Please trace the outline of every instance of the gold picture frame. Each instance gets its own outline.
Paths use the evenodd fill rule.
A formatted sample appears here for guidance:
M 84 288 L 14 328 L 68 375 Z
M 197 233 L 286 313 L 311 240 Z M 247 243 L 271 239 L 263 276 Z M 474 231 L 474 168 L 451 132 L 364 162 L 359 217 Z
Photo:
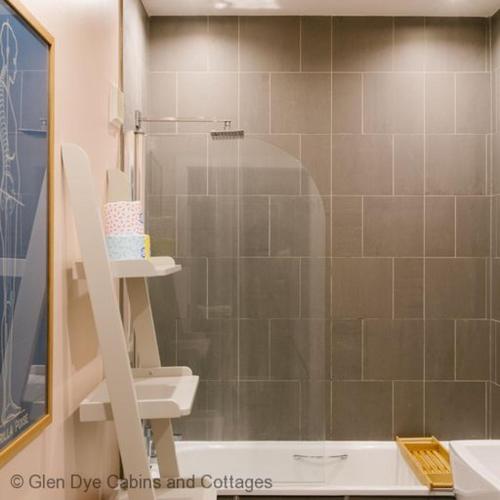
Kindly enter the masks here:
M 47 317 L 46 346 L 45 395 L 45 403 L 46 411 L 44 415 L 27 427 L 3 448 L 0 447 L 0 468 L 37 437 L 52 422 L 53 414 L 53 341 L 54 319 L 53 309 L 54 289 L 54 267 L 53 263 L 54 251 L 54 64 L 55 60 L 54 51 L 54 38 L 19 0 L 0 0 L 6 7 L 10 8 L 17 17 L 38 36 L 41 41 L 46 44 L 48 52 L 48 101 L 46 133 L 47 141 L 47 152 L 48 156 L 46 165 L 47 191 L 46 198 L 47 238 L 46 249 L 47 253 L 46 294 L 47 305 L 46 310 Z

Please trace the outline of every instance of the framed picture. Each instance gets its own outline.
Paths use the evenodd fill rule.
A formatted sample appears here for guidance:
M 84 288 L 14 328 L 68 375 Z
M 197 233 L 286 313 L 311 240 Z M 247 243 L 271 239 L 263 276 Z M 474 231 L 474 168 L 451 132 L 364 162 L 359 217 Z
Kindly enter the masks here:
M 52 373 L 51 358 L 53 318 L 52 309 L 53 189 L 53 38 L 17 0 L 0 0 L 0 281 L 0 466 L 38 435 L 52 421 L 51 408 Z

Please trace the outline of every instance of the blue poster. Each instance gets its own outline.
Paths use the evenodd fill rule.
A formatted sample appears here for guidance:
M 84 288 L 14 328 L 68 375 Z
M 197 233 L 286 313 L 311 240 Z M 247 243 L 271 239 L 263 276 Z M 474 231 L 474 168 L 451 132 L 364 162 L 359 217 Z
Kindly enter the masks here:
M 49 262 L 49 113 L 49 83 L 50 45 L 7 2 L 0 0 L 0 280 L 0 458 L 2 452 L 49 413 L 48 402 L 48 376 L 49 296 L 48 292 Z

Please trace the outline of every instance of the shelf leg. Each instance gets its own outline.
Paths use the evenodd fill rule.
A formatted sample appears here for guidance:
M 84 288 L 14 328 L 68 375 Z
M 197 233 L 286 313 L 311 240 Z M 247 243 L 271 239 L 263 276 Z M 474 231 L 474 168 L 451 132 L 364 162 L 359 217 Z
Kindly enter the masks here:
M 172 478 L 179 477 L 179 469 L 176 455 L 174 438 L 171 421 L 170 419 L 155 419 L 150 421 L 153 434 L 153 438 L 156 450 L 160 474 L 160 478 Z
M 135 332 L 136 345 L 138 361 L 138 366 L 146 368 L 161 367 L 161 362 L 157 342 L 146 279 L 142 278 L 128 278 L 126 281 L 126 286 L 130 307 L 132 325 Z

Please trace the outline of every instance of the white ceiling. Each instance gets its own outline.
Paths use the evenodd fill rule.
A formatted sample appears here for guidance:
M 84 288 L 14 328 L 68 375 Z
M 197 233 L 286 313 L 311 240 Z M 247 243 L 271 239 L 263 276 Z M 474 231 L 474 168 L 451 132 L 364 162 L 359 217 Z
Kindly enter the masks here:
M 142 0 L 147 12 L 150 16 L 171 15 L 335 15 L 354 16 L 359 15 L 382 16 L 475 16 L 484 17 L 493 15 L 500 7 L 500 0 Z

